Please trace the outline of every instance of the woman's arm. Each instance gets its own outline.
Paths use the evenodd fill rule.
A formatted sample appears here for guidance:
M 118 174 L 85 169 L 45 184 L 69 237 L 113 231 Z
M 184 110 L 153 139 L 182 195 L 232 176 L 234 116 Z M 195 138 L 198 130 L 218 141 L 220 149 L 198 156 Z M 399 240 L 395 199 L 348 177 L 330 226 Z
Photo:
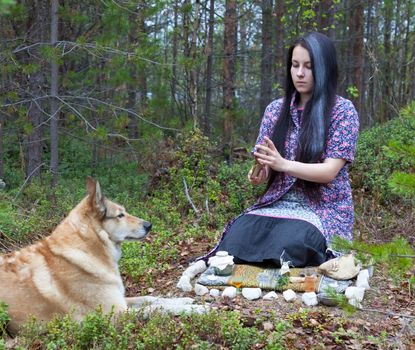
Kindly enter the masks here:
M 301 162 L 288 160 L 282 157 L 271 140 L 266 135 L 264 139 L 268 145 L 268 147 L 261 145 L 256 145 L 256 150 L 262 150 L 264 153 L 255 152 L 254 154 L 260 164 L 267 165 L 274 170 L 279 172 L 283 172 L 291 176 L 304 180 L 319 183 L 328 183 L 334 180 L 338 173 L 345 164 L 346 160 L 342 159 L 326 158 L 323 163 L 303 163 Z

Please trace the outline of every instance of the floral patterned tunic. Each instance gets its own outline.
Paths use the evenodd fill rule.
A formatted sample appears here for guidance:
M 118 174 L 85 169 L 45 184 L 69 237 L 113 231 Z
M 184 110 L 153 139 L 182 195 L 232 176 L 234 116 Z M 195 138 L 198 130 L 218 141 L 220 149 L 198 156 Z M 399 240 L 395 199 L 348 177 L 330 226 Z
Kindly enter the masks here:
M 345 159 L 346 163 L 333 181 L 327 184 L 321 184 L 320 189 L 321 196 L 316 200 L 304 191 L 304 194 L 309 206 L 319 217 L 323 226 L 323 234 L 329 244 L 335 235 L 351 240 L 354 220 L 354 211 L 352 199 L 352 193 L 348 173 L 349 165 L 354 159 L 359 127 L 359 121 L 357 113 L 351 101 L 337 96 L 332 112 L 325 151 L 321 160 L 328 158 Z M 277 178 L 266 193 L 251 207 L 247 209 L 245 213 L 274 202 L 281 198 L 296 182 L 295 178 L 286 174 Z M 257 140 L 257 144 L 263 143 L 265 136 L 271 137 L 282 108 L 282 98 L 273 102 L 266 108 Z M 291 114 L 294 126 L 289 132 L 286 147 L 286 158 L 291 160 L 295 159 L 300 132 L 300 128 L 297 108 L 292 101 L 291 106 Z
M 322 159 L 331 158 L 343 159 L 347 161 L 333 181 L 327 184 L 321 184 L 319 198 L 313 198 L 306 191 L 302 193 L 309 207 L 319 217 L 322 227 L 322 232 L 329 246 L 334 236 L 339 236 L 348 240 L 352 240 L 354 219 L 354 209 L 352 199 L 352 194 L 348 172 L 349 165 L 354 159 L 359 127 L 359 119 L 356 110 L 351 101 L 337 95 L 332 111 L 326 146 Z M 235 220 L 243 215 L 267 206 L 279 200 L 291 189 L 301 190 L 301 186 L 295 186 L 296 178 L 286 174 L 277 177 L 268 190 L 256 203 L 226 225 L 220 241 L 208 254 L 200 258 L 206 258 L 214 253 Z M 256 144 L 263 144 L 265 135 L 271 138 L 282 109 L 283 100 L 279 99 L 270 103 L 265 110 Z M 293 121 L 293 127 L 288 130 L 286 144 L 285 157 L 290 160 L 295 159 L 300 132 L 300 120 L 298 111 L 292 98 L 290 113 Z

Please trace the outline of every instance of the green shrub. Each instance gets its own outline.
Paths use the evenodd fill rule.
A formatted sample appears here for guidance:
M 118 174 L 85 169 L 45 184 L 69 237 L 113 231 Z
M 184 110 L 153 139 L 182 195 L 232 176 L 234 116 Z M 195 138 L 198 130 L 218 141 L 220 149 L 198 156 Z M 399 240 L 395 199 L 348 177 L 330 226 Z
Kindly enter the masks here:
M 2 337 L 6 330 L 7 325 L 10 320 L 10 317 L 7 311 L 8 307 L 8 305 L 2 301 L 0 299 L 0 337 Z
M 399 118 L 394 119 L 361 132 L 358 143 L 355 162 L 353 164 L 352 175 L 354 188 L 369 190 L 377 198 L 383 201 L 388 201 L 397 198 L 389 184 L 389 179 L 392 173 L 397 172 L 409 173 L 414 171 L 414 164 L 413 155 L 409 152 L 394 152 L 390 150 L 395 146 L 406 147 L 412 143 L 415 138 L 415 101 L 411 104 L 402 110 Z
M 77 322 L 69 315 L 58 317 L 46 324 L 37 322 L 34 318 L 24 325 L 19 335 L 20 344 L 26 348 L 35 348 L 76 350 L 89 349 L 105 349 L 109 350 L 128 349 L 134 340 L 133 331 L 136 327 L 136 316 L 134 312 L 130 314 L 126 313 L 119 317 L 115 323 L 113 321 L 114 313 L 104 314 L 99 307 L 97 310 L 88 314 L 82 322 Z

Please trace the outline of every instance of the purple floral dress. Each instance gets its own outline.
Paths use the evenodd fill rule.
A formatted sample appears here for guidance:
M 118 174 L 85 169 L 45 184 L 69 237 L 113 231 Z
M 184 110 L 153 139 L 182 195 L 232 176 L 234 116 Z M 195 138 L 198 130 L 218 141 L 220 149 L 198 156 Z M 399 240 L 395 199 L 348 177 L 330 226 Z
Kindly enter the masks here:
M 322 184 L 319 188 L 320 196 L 314 198 L 307 192 L 303 190 L 302 195 L 307 205 L 317 216 L 320 220 L 322 228 L 322 233 L 326 240 L 328 247 L 334 236 L 339 236 L 348 240 L 352 240 L 354 219 L 354 211 L 352 199 L 352 194 L 348 172 L 349 165 L 354 159 L 359 127 L 358 115 L 351 101 L 337 95 L 332 112 L 325 151 L 321 160 L 328 158 L 344 159 L 346 162 L 333 181 L 327 184 Z M 243 215 L 268 206 L 280 199 L 291 190 L 301 191 L 301 186 L 295 186 L 296 178 L 286 174 L 278 176 L 265 194 L 253 205 L 232 221 L 228 223 L 219 242 L 203 259 L 214 253 L 236 219 Z M 283 99 L 272 101 L 265 110 L 256 144 L 263 144 L 265 136 L 271 137 L 281 112 Z M 295 159 L 300 132 L 300 123 L 299 112 L 292 99 L 291 108 L 292 126 L 289 130 L 287 136 L 285 157 L 290 160 Z

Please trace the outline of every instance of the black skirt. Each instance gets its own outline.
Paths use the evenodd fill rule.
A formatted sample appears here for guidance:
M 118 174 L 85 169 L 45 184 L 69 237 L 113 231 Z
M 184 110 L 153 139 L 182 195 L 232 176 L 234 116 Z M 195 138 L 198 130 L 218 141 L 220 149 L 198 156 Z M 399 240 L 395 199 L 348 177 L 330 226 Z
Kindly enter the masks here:
M 217 250 L 223 250 L 228 252 L 235 257 L 234 261 L 237 263 L 262 263 L 275 265 L 280 268 L 280 259 L 284 251 L 283 261 L 290 261 L 294 267 L 317 266 L 326 261 L 326 240 L 320 231 L 313 225 L 306 221 L 297 219 L 279 218 L 255 215 L 251 214 L 244 214 L 234 222 L 220 244 Z

